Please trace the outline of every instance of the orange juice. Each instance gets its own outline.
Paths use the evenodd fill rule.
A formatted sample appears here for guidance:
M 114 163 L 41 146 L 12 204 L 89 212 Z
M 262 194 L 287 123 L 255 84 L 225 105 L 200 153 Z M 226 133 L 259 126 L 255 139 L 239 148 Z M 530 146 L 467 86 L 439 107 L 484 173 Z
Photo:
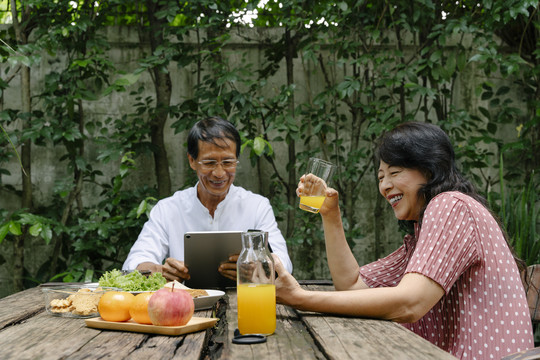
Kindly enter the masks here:
M 301 196 L 300 199 L 300 205 L 299 207 L 303 210 L 309 211 L 317 214 L 325 199 L 325 195 L 322 196 Z
M 262 334 L 269 335 L 275 332 L 276 324 L 276 308 L 275 285 L 271 284 L 238 284 L 237 289 L 238 313 L 238 328 L 241 334 Z

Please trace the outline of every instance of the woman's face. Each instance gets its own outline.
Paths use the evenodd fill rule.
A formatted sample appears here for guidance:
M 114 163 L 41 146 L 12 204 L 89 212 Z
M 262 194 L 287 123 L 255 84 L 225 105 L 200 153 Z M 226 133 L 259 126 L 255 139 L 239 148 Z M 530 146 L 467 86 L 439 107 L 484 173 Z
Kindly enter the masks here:
M 390 166 L 381 160 L 378 173 L 379 185 L 379 191 L 387 200 L 393 208 L 395 215 L 398 220 L 411 220 L 418 221 L 419 217 L 420 211 L 424 205 L 423 201 L 419 200 L 417 194 L 422 185 L 426 184 L 427 180 L 426 176 L 418 170 L 395 166 Z

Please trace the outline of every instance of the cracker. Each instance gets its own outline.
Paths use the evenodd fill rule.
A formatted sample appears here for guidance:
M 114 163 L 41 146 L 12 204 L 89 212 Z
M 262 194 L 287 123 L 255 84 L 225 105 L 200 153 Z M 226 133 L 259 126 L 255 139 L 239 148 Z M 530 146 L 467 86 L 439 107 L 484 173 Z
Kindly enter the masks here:
M 100 297 L 94 293 L 91 289 L 83 288 L 63 299 L 53 299 L 50 303 L 50 308 L 52 312 L 59 313 L 70 312 L 76 315 L 86 316 L 98 312 L 98 305 Z M 101 291 L 99 287 L 96 291 Z

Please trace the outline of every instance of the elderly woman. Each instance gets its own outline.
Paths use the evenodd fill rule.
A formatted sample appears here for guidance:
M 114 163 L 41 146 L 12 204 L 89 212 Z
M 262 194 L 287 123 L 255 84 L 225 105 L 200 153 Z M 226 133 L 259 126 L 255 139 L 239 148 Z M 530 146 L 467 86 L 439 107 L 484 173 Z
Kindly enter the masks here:
M 279 276 L 276 282 L 278 302 L 303 310 L 392 320 L 398 322 L 448 352 L 461 359 L 498 359 L 509 354 L 534 347 L 529 311 L 518 267 L 501 228 L 486 206 L 486 202 L 456 168 L 454 151 L 449 138 L 439 127 L 425 123 L 405 123 L 384 135 L 380 141 L 377 152 L 380 163 L 378 173 L 379 191 L 392 208 L 397 219 L 414 226 L 414 235 L 406 235 L 402 246 L 387 257 L 363 266 L 359 266 L 345 238 L 336 189 L 326 189 L 326 199 L 320 210 L 323 222 L 328 262 L 336 292 L 311 292 L 303 289 L 276 259 L 276 268 Z M 309 195 L 311 188 L 321 180 L 309 174 L 300 179 L 297 194 Z

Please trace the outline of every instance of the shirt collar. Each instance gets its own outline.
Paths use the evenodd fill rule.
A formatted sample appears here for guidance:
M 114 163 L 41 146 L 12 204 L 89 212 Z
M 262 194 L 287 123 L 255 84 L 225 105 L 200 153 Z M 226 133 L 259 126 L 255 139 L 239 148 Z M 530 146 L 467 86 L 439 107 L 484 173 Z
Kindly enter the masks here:
M 233 184 L 232 183 L 227 194 L 223 200 L 218 204 L 217 208 L 221 207 L 226 203 L 228 199 L 233 198 L 238 191 L 238 187 L 237 187 Z M 204 206 L 198 197 L 197 192 L 199 181 L 197 181 L 197 182 L 193 188 L 195 192 L 195 197 L 200 205 L 204 207 Z

